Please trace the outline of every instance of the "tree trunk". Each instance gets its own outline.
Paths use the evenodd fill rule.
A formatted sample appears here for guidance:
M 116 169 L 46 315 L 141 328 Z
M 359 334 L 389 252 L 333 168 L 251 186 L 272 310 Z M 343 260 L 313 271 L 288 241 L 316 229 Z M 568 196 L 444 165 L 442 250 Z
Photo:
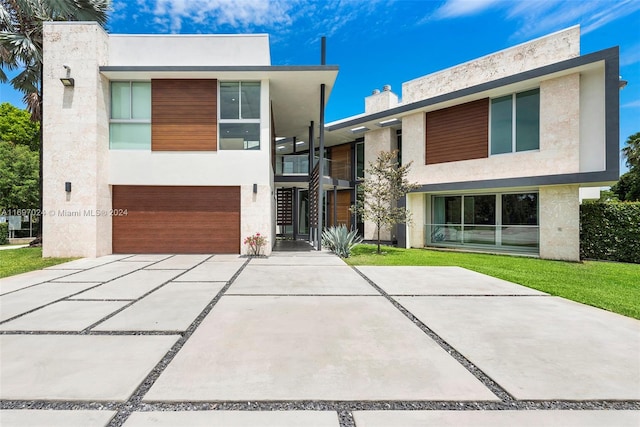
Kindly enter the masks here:
M 380 248 L 381 244 L 380 235 L 380 227 L 378 224 L 377 229 L 377 254 L 381 254 L 381 250 Z

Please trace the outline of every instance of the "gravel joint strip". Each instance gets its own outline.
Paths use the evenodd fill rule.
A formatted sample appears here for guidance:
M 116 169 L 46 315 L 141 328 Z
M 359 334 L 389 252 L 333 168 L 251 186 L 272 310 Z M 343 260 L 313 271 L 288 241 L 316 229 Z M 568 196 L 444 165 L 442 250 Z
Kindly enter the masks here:
M 392 297 L 372 280 L 355 267 L 351 268 L 356 272 L 372 286 L 396 308 L 417 326 L 459 363 L 473 375 L 486 387 L 499 398 L 504 402 L 510 402 L 515 401 L 514 397 L 495 381 L 443 339 Z
M 109 423 L 107 427 L 120 427 L 140 405 L 144 396 L 181 349 L 209 313 L 252 259 L 247 259 L 226 284 L 206 306 L 172 347 L 150 372 L 144 380 L 132 394 L 125 404 L 121 407 Z

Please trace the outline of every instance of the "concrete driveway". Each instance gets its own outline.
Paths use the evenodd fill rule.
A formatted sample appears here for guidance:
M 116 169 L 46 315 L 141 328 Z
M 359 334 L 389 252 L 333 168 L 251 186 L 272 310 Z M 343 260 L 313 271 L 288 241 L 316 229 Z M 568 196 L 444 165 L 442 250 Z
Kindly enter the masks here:
M 270 258 L 250 259 L 225 255 L 118 255 L 76 261 L 0 280 L 0 426 L 423 426 L 430 425 L 453 426 L 640 426 L 640 322 L 457 267 L 350 267 L 331 254 L 311 252 L 274 253 Z

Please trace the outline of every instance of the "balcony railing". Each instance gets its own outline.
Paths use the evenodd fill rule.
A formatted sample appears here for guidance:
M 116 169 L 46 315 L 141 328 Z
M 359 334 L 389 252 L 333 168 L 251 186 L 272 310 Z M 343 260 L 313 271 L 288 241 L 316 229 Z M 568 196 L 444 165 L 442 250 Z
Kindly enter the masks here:
M 276 155 L 276 175 L 281 176 L 285 176 L 308 175 L 309 167 L 309 156 L 306 154 L 297 155 L 293 154 L 287 155 Z M 351 166 L 346 162 L 336 161 L 328 159 L 324 159 L 324 176 L 345 180 L 350 180 Z M 318 161 L 317 156 L 314 160 Z

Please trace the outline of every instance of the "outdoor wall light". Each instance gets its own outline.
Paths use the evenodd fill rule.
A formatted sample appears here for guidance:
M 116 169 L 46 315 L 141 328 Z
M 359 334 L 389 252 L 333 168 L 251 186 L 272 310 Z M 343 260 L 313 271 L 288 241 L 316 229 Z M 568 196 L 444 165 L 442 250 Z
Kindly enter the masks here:
M 253 185 L 253 193 L 257 194 L 258 190 L 257 184 L 255 182 Z
M 66 77 L 60 78 L 60 80 L 65 87 L 74 87 L 75 81 L 74 83 L 74 79 L 70 76 L 70 67 L 66 65 L 62 65 L 66 70 Z
M 68 193 L 72 192 L 71 191 L 71 182 L 65 182 L 65 191 Z
M 628 81 L 622 79 L 622 76 L 619 76 L 619 89 L 623 89 L 628 85 Z

